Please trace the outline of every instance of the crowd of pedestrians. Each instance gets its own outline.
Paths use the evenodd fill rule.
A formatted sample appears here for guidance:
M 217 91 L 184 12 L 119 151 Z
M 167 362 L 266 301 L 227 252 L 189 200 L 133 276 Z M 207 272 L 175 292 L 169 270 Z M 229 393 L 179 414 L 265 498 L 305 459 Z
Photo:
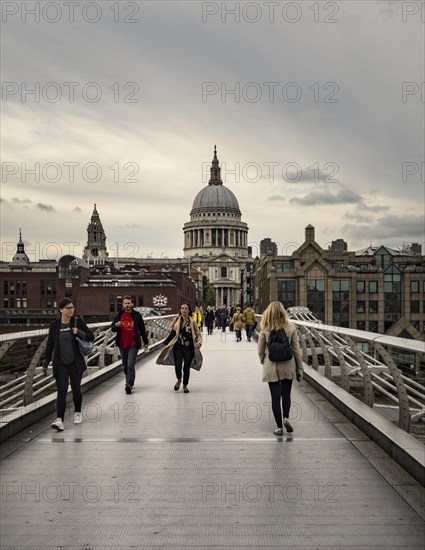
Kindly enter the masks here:
M 215 331 L 235 332 L 236 342 L 242 342 L 242 331 L 245 327 L 246 340 L 250 343 L 257 324 L 255 310 L 250 303 L 246 307 L 208 306 L 204 312 L 198 305 L 192 312 L 190 304 L 182 303 L 179 313 L 171 322 L 169 334 L 163 342 L 164 347 L 156 360 L 157 364 L 174 365 L 176 380 L 173 389 L 177 392 L 183 384 L 183 393 L 188 394 L 191 368 L 200 370 L 203 360 L 201 352 L 204 324 L 208 336 Z M 269 384 L 273 414 L 277 425 L 274 434 L 282 437 L 284 427 L 288 433 L 294 432 L 289 420 L 293 379 L 300 381 L 303 377 L 303 365 L 296 326 L 289 322 L 284 305 L 277 301 L 271 303 L 262 314 L 257 351 L 263 370 L 263 381 Z M 45 375 L 51 360 L 57 388 L 57 417 L 51 425 L 54 430 L 62 431 L 65 412 L 68 384 L 71 383 L 74 406 L 74 423 L 79 424 L 82 420 L 81 408 L 82 404 L 81 379 L 87 365 L 78 341 L 94 341 L 94 335 L 82 318 L 75 315 L 75 308 L 71 298 L 63 298 L 58 305 L 58 319 L 50 325 L 43 367 Z M 124 296 L 122 308 L 112 321 L 110 329 L 116 334 L 115 343 L 120 352 L 125 380 L 125 392 L 131 395 L 136 377 L 136 363 L 138 352 L 141 347 L 148 349 L 148 337 L 142 316 L 133 307 L 132 296 Z M 290 358 L 286 355 L 270 357 L 271 336 L 275 340 L 276 333 L 282 335 L 282 330 L 290 350 Z

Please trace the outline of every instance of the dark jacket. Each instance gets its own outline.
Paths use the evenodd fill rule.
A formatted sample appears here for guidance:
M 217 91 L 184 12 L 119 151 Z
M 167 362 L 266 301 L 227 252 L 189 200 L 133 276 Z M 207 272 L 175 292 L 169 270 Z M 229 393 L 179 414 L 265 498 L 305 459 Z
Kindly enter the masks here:
M 147 346 L 149 342 L 146 332 L 145 325 L 143 319 L 141 315 L 138 311 L 133 310 L 129 313 L 133 318 L 136 335 L 136 345 L 137 349 L 140 349 L 142 345 L 142 341 Z M 116 332 L 116 338 L 115 343 L 119 348 L 121 330 L 120 327 L 116 327 L 115 323 L 121 320 L 121 318 L 125 310 L 123 310 L 117 314 L 112 322 L 111 327 L 112 332 Z
M 61 319 L 57 319 L 51 323 L 49 330 L 47 345 L 43 362 L 43 366 L 47 367 L 52 359 L 53 371 L 53 376 L 56 377 L 59 362 L 58 347 L 61 322 Z M 94 341 L 94 333 L 89 329 L 84 321 L 81 317 L 72 317 L 70 323 L 72 329 L 75 325 L 78 329 L 78 336 L 88 341 Z M 76 335 L 73 335 L 73 347 L 75 363 L 81 374 L 87 369 L 86 362 L 79 350 L 78 344 L 76 339 Z

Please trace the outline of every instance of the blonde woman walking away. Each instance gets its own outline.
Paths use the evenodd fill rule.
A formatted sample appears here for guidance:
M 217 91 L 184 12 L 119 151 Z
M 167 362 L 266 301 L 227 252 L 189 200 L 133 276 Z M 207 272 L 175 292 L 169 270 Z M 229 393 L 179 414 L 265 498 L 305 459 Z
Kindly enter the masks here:
M 300 345 L 295 325 L 289 322 L 287 313 L 282 303 L 278 301 L 270 303 L 262 315 L 261 329 L 258 342 L 258 353 L 263 369 L 263 382 L 268 382 L 272 401 L 272 410 L 277 426 L 273 433 L 277 436 L 283 436 L 283 426 L 289 434 L 294 430 L 289 421 L 289 415 L 291 403 L 291 390 L 294 377 L 299 381 L 303 378 L 303 366 Z M 292 352 L 292 358 L 284 361 L 272 361 L 269 357 L 270 332 L 282 329 L 286 332 Z

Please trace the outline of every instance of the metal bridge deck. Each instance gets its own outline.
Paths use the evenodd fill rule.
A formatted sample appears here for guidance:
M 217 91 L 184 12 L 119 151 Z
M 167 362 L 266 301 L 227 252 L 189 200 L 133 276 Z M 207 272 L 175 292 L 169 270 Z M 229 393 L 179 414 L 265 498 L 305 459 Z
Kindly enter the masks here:
M 268 386 L 261 382 L 261 371 L 254 342 L 235 343 L 233 334 L 216 333 L 204 342 L 204 365 L 200 373 L 191 371 L 190 394 L 172 391 L 175 380 L 173 368 L 155 365 L 156 352 L 138 367 L 134 394 L 125 395 L 123 377 L 117 376 L 83 396 L 83 424 L 75 425 L 70 422 L 72 406 L 68 406 L 64 432 L 53 432 L 49 417 L 0 446 L 2 487 L 0 547 L 4 550 L 30 550 L 189 549 L 424 549 L 425 527 L 420 510 L 409 505 L 409 499 L 417 500 L 422 488 L 372 442 L 305 383 L 294 385 L 291 416 L 295 434 L 278 439 L 274 436 Z

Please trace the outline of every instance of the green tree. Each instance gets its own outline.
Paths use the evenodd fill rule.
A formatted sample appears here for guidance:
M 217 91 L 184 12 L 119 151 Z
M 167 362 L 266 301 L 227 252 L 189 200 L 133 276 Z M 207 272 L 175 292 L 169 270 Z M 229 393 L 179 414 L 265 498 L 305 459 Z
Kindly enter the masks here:
M 215 293 L 213 288 L 209 285 L 209 281 L 207 277 L 203 275 L 203 290 L 204 288 L 203 297 L 203 307 L 206 308 L 207 306 L 211 306 L 215 305 Z

